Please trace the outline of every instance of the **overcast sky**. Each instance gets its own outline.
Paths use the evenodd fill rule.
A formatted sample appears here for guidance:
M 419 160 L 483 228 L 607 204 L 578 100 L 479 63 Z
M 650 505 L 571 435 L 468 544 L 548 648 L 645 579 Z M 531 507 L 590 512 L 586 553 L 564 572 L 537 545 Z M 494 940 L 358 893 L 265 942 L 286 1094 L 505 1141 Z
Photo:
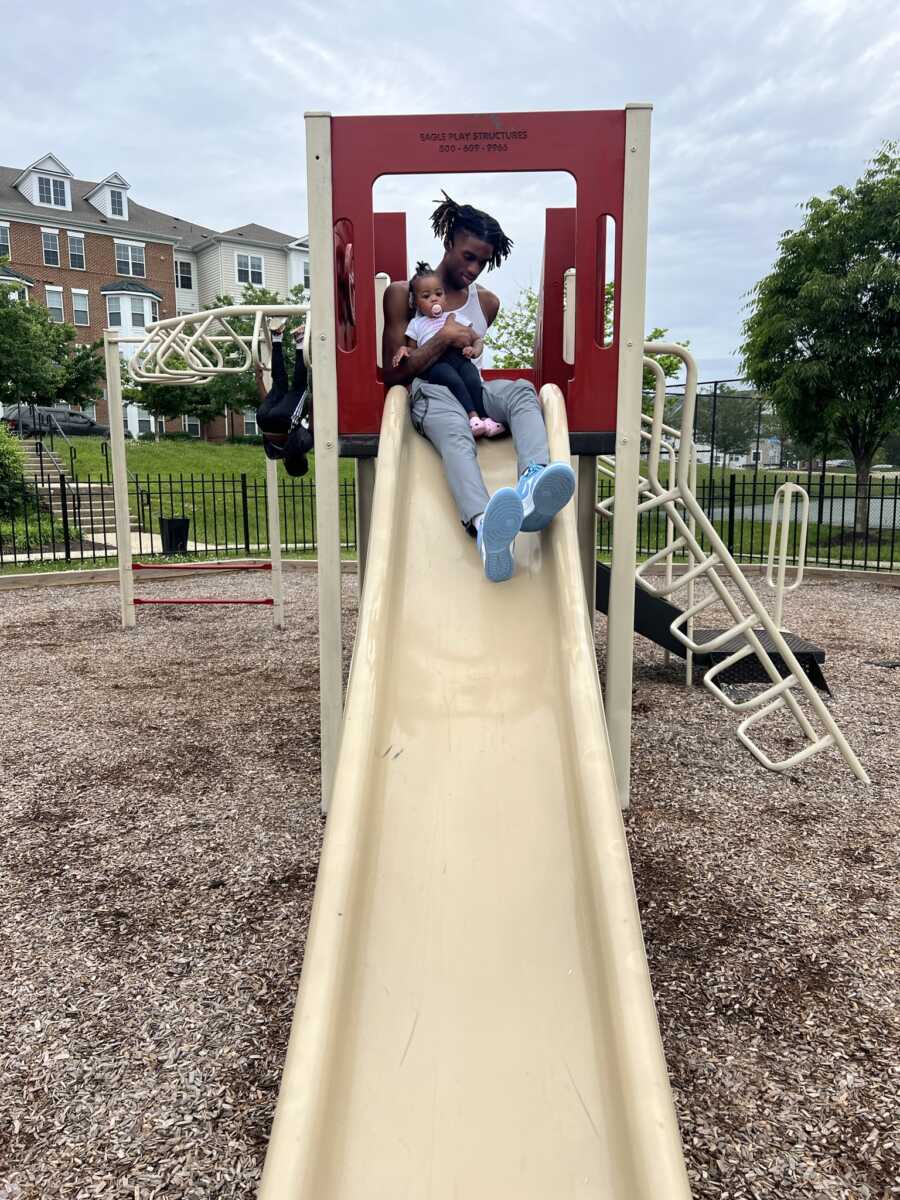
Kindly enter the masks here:
M 125 0 L 115 8 L 38 0 L 4 23 L 4 98 L 0 114 L 0 164 L 23 167 L 52 150 L 79 178 L 97 181 L 115 170 L 125 175 L 138 202 L 222 230 L 252 221 L 297 235 L 306 232 L 304 110 L 329 110 L 338 115 L 617 108 L 632 100 L 654 103 L 647 320 L 692 343 L 703 378 L 726 377 L 735 370 L 745 292 L 770 268 L 780 233 L 800 221 L 797 204 L 840 183 L 852 184 L 882 140 L 900 135 L 900 4 L 895 0 L 745 0 L 741 3 L 657 0 L 501 0 L 442 4 L 288 0 L 260 7 L 228 0 Z M 487 281 L 510 304 L 521 286 L 538 282 L 544 207 L 573 202 L 574 186 L 566 177 L 452 177 L 407 182 L 412 256 L 440 257 L 423 225 L 437 187 L 494 212 L 517 245 L 509 263 Z M 407 194 L 396 180 L 376 192 L 376 207 L 396 209 Z

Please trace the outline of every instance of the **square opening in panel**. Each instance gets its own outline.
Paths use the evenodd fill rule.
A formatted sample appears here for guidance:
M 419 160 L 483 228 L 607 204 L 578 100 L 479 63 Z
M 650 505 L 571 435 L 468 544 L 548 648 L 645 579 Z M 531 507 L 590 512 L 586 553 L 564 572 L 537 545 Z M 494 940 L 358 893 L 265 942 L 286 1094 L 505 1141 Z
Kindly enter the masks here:
M 575 208 L 577 186 L 573 177 L 565 172 L 493 173 L 449 173 L 445 175 L 383 176 L 377 180 L 373 189 L 374 212 L 401 212 L 406 215 L 408 272 L 412 272 L 420 259 L 436 267 L 445 252 L 432 230 L 432 213 L 443 200 L 445 192 L 460 204 L 469 204 L 494 218 L 512 243 L 512 251 L 499 268 L 481 272 L 476 283 L 498 296 L 501 310 L 487 337 L 484 366 L 531 367 L 533 355 L 537 295 L 540 291 L 547 208 Z M 379 298 L 377 310 L 377 345 L 381 346 L 381 306 Z

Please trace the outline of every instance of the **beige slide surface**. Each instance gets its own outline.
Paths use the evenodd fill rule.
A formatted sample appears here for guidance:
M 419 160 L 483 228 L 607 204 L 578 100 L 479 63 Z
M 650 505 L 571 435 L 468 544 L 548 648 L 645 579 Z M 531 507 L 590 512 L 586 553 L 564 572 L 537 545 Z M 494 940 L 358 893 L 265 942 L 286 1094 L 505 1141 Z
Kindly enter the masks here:
M 265 1200 L 679 1200 L 689 1192 L 651 992 L 622 821 L 617 803 L 571 504 L 544 533 L 519 535 L 516 577 L 501 586 L 486 582 L 474 544 L 460 526 L 436 453 L 410 426 L 403 388 L 388 395 L 381 438 L 366 578 L 346 704 L 344 729 L 297 1006 L 260 1195 Z M 514 451 L 509 441 L 479 445 L 488 490 L 516 481 Z M 542 391 L 553 459 L 569 455 L 563 401 L 555 388 Z

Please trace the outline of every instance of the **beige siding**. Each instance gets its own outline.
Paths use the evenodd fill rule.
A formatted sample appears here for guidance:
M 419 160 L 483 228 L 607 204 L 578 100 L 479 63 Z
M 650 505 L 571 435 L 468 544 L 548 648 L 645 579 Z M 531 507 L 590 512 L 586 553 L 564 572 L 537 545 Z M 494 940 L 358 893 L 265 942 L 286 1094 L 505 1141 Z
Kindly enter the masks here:
M 199 252 L 196 256 L 197 295 L 199 307 L 206 307 L 211 305 L 216 295 L 223 291 L 219 250 L 218 244 L 214 244 Z
M 263 286 L 285 297 L 288 291 L 287 268 L 287 257 L 284 251 L 267 249 L 249 244 L 237 244 L 224 241 L 221 246 L 222 273 L 226 288 L 234 297 L 237 303 L 241 300 L 244 284 L 237 281 L 236 270 L 236 257 L 237 253 L 257 255 L 263 257 Z

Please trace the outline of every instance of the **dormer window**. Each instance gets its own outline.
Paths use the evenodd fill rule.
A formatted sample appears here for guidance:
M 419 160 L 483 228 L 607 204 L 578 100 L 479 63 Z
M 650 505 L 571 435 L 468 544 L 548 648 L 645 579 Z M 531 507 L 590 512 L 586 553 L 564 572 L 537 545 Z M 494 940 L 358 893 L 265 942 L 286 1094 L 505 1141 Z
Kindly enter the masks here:
M 117 189 L 110 189 L 110 207 L 111 215 L 115 217 L 124 217 L 124 203 L 122 191 Z
M 67 204 L 66 186 L 64 181 L 46 176 L 38 175 L 38 194 L 39 202 L 45 205 L 66 208 Z

